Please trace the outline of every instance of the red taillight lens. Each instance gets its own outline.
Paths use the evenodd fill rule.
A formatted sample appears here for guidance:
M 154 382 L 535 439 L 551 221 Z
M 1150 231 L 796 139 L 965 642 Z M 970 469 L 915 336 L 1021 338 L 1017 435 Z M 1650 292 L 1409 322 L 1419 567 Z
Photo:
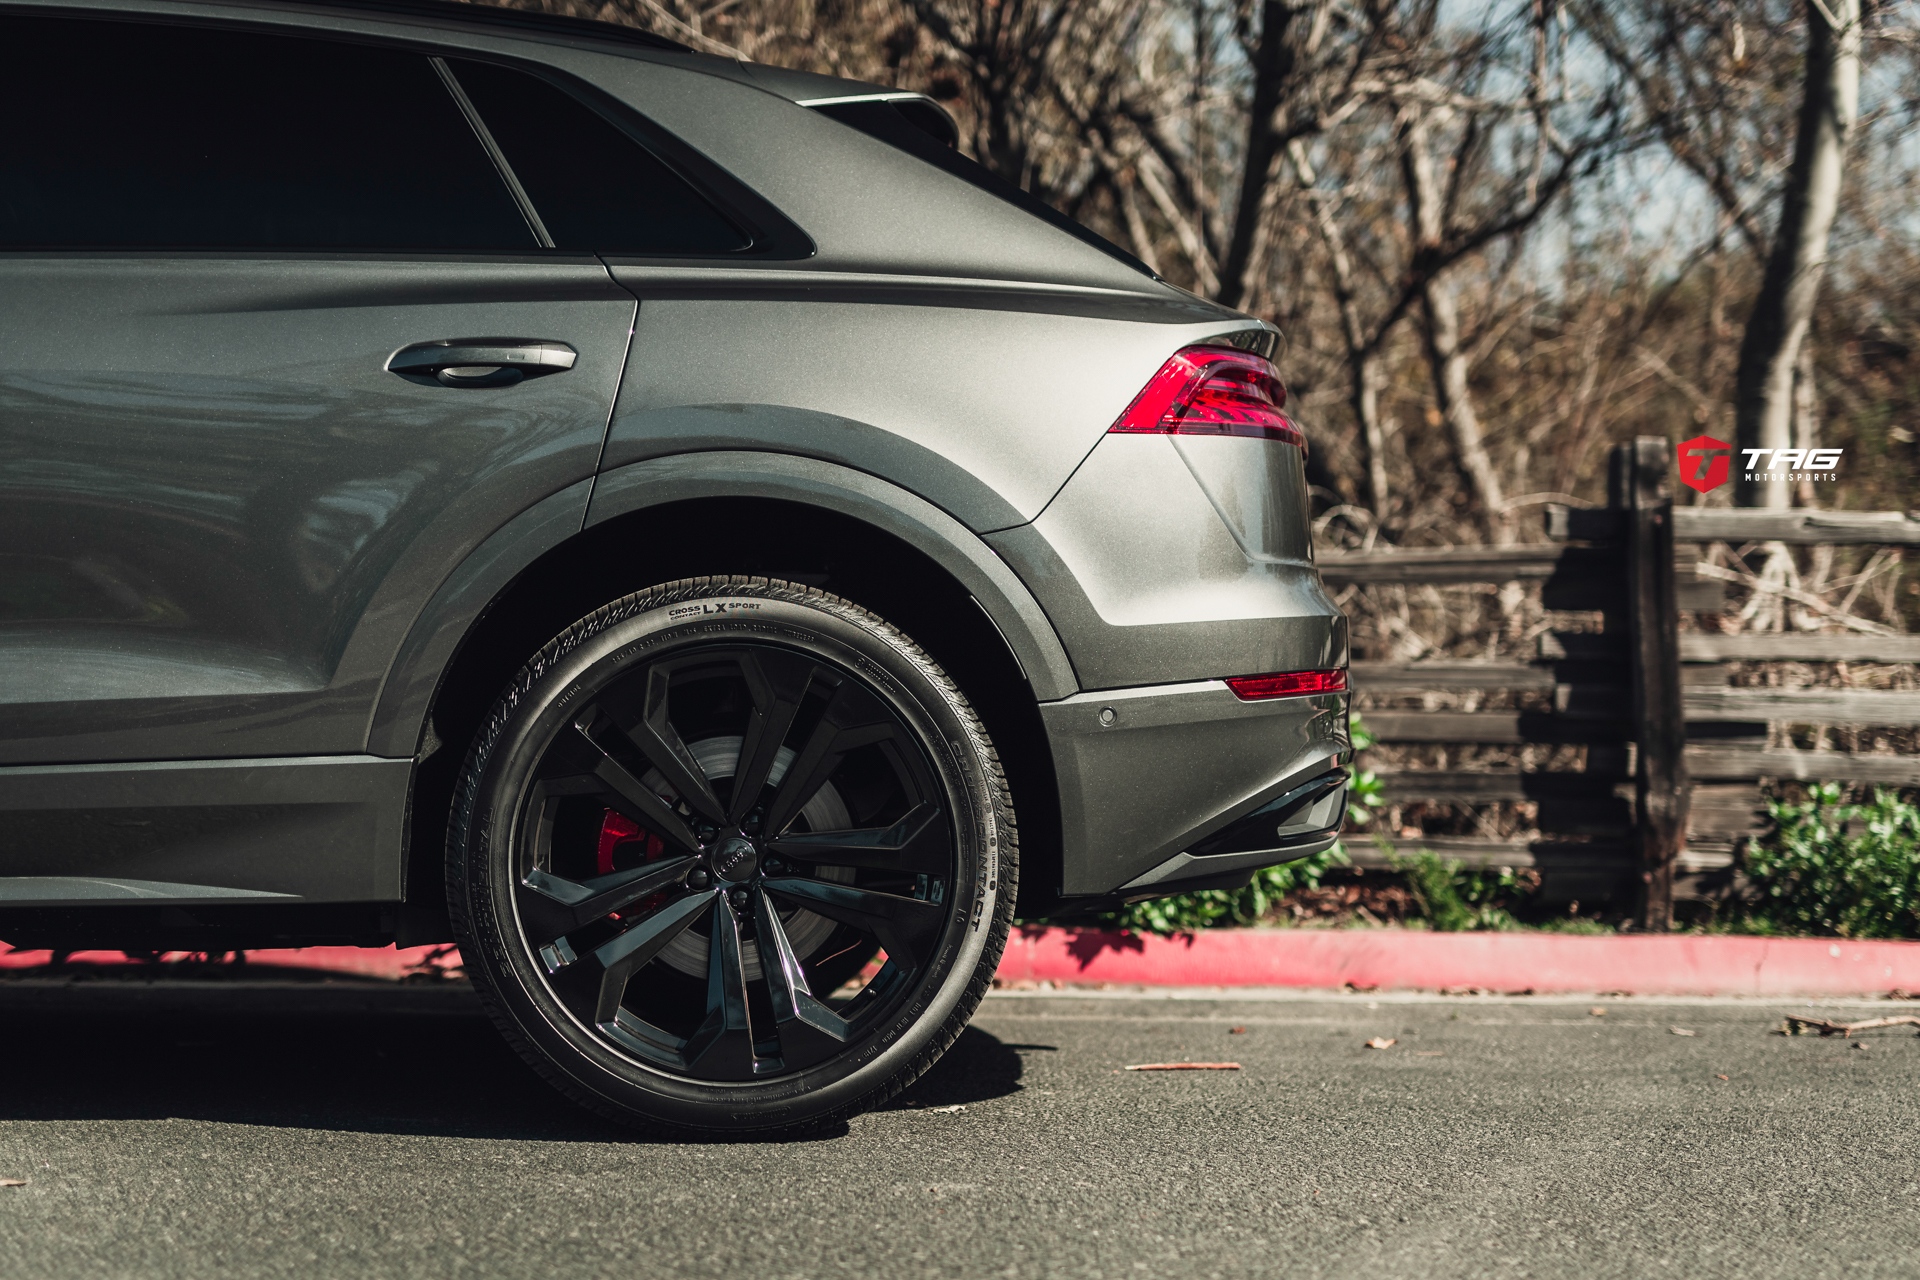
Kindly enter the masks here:
M 1347 673 L 1345 668 L 1269 674 L 1226 678 L 1225 683 L 1241 700 L 1258 700 L 1346 691 L 1347 687 Z
M 1182 349 L 1167 361 L 1110 430 L 1114 432 L 1243 436 L 1280 440 L 1306 451 L 1307 441 L 1296 424 L 1283 411 L 1287 394 L 1272 363 L 1262 356 L 1228 347 L 1195 346 Z

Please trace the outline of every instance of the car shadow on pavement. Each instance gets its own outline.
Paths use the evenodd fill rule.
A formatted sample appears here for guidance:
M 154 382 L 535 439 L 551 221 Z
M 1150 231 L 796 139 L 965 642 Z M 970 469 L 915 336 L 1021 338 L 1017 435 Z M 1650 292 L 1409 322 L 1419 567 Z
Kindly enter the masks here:
M 463 984 L 443 992 L 378 985 L 281 990 L 163 987 L 118 982 L 56 987 L 0 982 L 0 1023 L 7 1027 L 8 1052 L 0 1055 L 0 1121 L 192 1120 L 289 1128 L 491 1139 L 605 1143 L 650 1141 L 588 1114 L 547 1086 L 506 1044 Z M 887 1109 L 964 1105 L 1019 1091 L 1020 1054 L 985 1031 L 969 1027 L 935 1067 Z M 801 1141 L 830 1140 L 848 1131 L 839 1123 Z
M 892 1111 L 969 1105 L 1019 1093 L 1024 1069 L 1021 1051 L 1052 1050 L 1051 1046 L 1009 1045 L 977 1026 L 966 1028 L 939 1062 L 918 1081 L 880 1110 Z

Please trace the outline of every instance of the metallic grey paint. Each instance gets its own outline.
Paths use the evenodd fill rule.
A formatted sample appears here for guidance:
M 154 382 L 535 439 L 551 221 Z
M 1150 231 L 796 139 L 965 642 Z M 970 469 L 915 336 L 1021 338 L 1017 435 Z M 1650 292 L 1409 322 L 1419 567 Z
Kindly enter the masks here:
M 1103 894 L 1150 872 L 1205 835 L 1264 804 L 1313 775 L 1344 763 L 1350 753 L 1345 694 L 1244 702 L 1217 680 L 1086 693 L 1042 706 L 1059 782 L 1066 845 L 1063 889 L 1066 894 Z
M 592 473 L 621 369 L 635 306 L 596 263 L 84 254 L 68 257 L 0 254 L 0 585 L 7 603 L 0 639 L 0 763 L 359 752 L 381 681 L 423 598 L 510 514 Z M 476 332 L 565 341 L 579 352 L 578 368 L 511 387 L 480 391 L 412 384 L 385 369 L 399 347 Z
M 1154 280 L 993 196 L 799 104 L 875 92 L 875 87 L 690 54 L 415 15 L 163 0 L 56 1 L 45 7 L 251 22 L 516 61 L 597 93 L 790 221 L 811 252 L 700 260 L 294 254 L 0 253 L 0 766 L 0 899 L 83 903 L 107 896 L 292 894 L 309 903 L 399 899 L 408 787 L 442 675 L 489 606 L 532 565 L 586 528 L 666 502 L 775 497 L 847 515 L 915 546 L 964 586 L 1003 636 L 1039 704 L 1060 785 L 1067 893 L 1096 895 L 1166 871 L 1185 847 L 1347 754 L 1344 695 L 1242 704 L 1218 677 L 1346 664 L 1346 628 L 1311 565 L 1298 453 L 1271 442 L 1105 434 L 1168 354 L 1201 339 L 1269 347 L 1274 330 Z M 511 387 L 466 390 L 396 377 L 385 365 L 402 347 L 475 335 L 569 345 L 577 367 Z
M 461 642 L 494 599 L 543 554 L 566 543 L 585 523 L 594 482 L 590 476 L 522 511 L 459 562 L 418 615 L 392 663 L 371 720 L 365 749 L 373 756 L 411 759 L 420 750 L 435 690 Z
M 37 906 L 114 897 L 101 885 L 72 884 L 70 899 L 49 899 L 46 878 L 161 881 L 176 886 L 178 894 L 150 884 L 140 898 L 172 896 L 203 902 L 256 899 L 262 894 L 293 896 L 308 902 L 363 902 L 398 899 L 402 827 L 411 763 L 342 754 L 328 757 L 105 765 L 64 765 L 0 768 L 0 903 L 29 898 Z
M 821 461 L 781 454 L 724 451 L 677 456 L 628 465 L 603 475 L 596 486 L 588 524 L 654 504 L 703 498 L 748 496 L 787 499 L 850 515 L 917 547 L 954 576 L 979 602 L 1008 641 L 1038 700 L 1066 697 L 1079 688 L 1072 666 L 1049 619 L 1023 583 L 984 543 L 949 515 L 921 497 L 868 474 Z
M 1060 631 L 1084 688 L 1100 689 L 1278 671 L 1340 667 L 1347 664 L 1347 626 L 1309 561 L 1250 557 L 1191 472 L 1171 436 L 1107 434 L 1035 522 L 989 535 L 987 540 L 1034 591 Z M 1274 451 L 1289 447 L 1266 442 L 1198 439 L 1183 445 L 1251 444 Z M 1271 534 L 1281 546 L 1298 545 L 1303 533 Z M 1293 514 L 1293 524 L 1305 526 L 1303 507 Z
M 1240 437 L 1167 437 L 1249 561 L 1312 565 L 1310 531 L 1298 498 L 1306 492 L 1304 459 L 1297 449 L 1273 447 L 1269 441 Z
M 223 887 L 120 878 L 65 876 L 0 876 L 0 902 L 9 905 L 28 903 L 54 906 L 128 901 L 213 902 L 240 900 L 292 898 L 297 895 Z
M 859 467 L 919 493 L 978 532 L 1023 524 L 1037 516 L 1174 348 L 1218 330 L 1166 307 L 1129 320 L 1083 313 L 1091 299 L 1061 290 L 989 288 L 963 281 L 930 282 L 810 277 L 805 292 L 793 288 L 795 270 L 758 272 L 751 282 L 714 281 L 711 296 L 687 297 L 688 282 L 661 280 L 662 271 L 615 265 L 613 275 L 644 300 L 608 445 L 607 464 L 713 448 L 776 449 Z

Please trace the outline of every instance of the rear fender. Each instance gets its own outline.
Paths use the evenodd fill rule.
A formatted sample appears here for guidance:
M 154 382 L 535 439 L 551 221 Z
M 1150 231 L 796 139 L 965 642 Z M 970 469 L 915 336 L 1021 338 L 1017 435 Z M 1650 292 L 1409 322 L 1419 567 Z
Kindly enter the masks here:
M 727 497 L 787 500 L 847 515 L 912 545 L 952 575 L 980 604 L 1007 643 L 1040 702 L 1065 698 L 1078 691 L 1071 663 L 1046 615 L 1016 575 L 974 534 L 953 517 L 903 489 L 847 467 L 783 454 L 731 451 L 657 458 L 615 469 L 549 497 L 502 526 L 450 574 L 411 629 L 383 689 L 370 726 L 368 752 L 394 759 L 419 754 L 435 692 L 464 639 L 492 602 L 541 557 L 557 549 L 586 529 L 628 513 L 665 503 Z

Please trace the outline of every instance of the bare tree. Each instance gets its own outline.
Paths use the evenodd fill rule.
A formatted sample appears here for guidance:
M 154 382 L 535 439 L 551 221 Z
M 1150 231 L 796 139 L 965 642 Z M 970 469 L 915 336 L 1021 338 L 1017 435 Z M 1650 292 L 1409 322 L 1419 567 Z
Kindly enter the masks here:
M 1577 183 L 1637 143 L 1641 135 L 1623 125 L 1620 97 L 1603 83 L 1577 96 L 1566 86 L 1563 43 L 1553 37 L 1558 18 L 1538 2 L 1506 15 L 1492 10 L 1486 28 L 1445 31 L 1434 5 L 1413 4 L 1371 11 L 1385 33 L 1384 45 L 1404 52 L 1355 86 L 1368 97 L 1354 124 L 1371 146 L 1355 150 L 1355 127 L 1324 149 L 1346 172 L 1349 191 L 1377 178 L 1384 158 L 1401 176 L 1394 233 L 1367 237 L 1372 259 L 1358 270 L 1331 191 L 1303 145 L 1290 146 L 1296 182 L 1307 194 L 1324 251 L 1346 350 L 1351 404 L 1364 446 L 1368 486 L 1376 520 L 1388 519 L 1382 392 L 1388 343 L 1403 319 L 1417 315 L 1436 426 L 1444 426 L 1454 462 L 1488 533 L 1500 541 L 1512 537 L 1508 486 L 1475 403 L 1471 381 L 1474 365 L 1509 327 L 1497 306 L 1487 306 L 1477 326 L 1461 315 L 1457 277 L 1461 268 L 1501 251 L 1481 283 L 1498 282 L 1520 261 L 1522 240 Z M 1371 199 L 1381 209 L 1397 201 L 1377 191 Z M 1378 281 L 1362 302 L 1362 280 Z
M 950 51 L 969 83 L 975 108 L 972 150 L 979 160 L 1016 184 L 1033 190 L 1037 186 L 1035 134 L 1039 124 L 1035 107 L 1047 98 L 1049 85 L 1060 80 L 1066 68 L 1056 65 L 1071 53 L 1062 49 L 1062 37 L 1082 6 L 1077 0 L 906 0 L 916 20 L 945 50 Z
M 1362 285 L 1344 232 L 1335 193 L 1322 186 L 1300 138 L 1290 140 L 1288 151 L 1299 187 L 1308 195 L 1316 230 L 1325 246 L 1350 376 L 1349 403 L 1360 429 L 1367 473 L 1367 493 L 1376 522 L 1386 518 L 1390 496 L 1386 464 L 1387 423 L 1382 415 L 1381 402 L 1383 354 L 1363 316 L 1360 298 Z
M 1724 0 L 1585 0 L 1572 10 L 1601 53 L 1632 87 L 1645 112 L 1645 124 L 1658 134 L 1670 154 L 1698 181 L 1717 206 L 1723 226 L 1731 228 L 1757 262 L 1766 256 L 1769 241 L 1758 211 L 1786 163 L 1786 154 L 1771 118 L 1783 86 L 1798 70 L 1779 54 L 1790 39 L 1787 24 L 1762 3 L 1728 3 Z
M 1743 339 L 1736 382 L 1736 450 L 1792 448 L 1795 372 L 1825 267 L 1832 225 L 1838 208 L 1848 139 L 1858 112 L 1861 0 L 1806 0 L 1807 47 L 1805 84 L 1792 165 L 1783 191 L 1780 221 Z M 1787 506 L 1792 494 L 1786 485 L 1745 479 L 1749 472 L 1737 467 L 1735 501 L 1744 506 Z
M 1452 439 L 1460 465 L 1479 502 L 1495 541 L 1511 541 L 1504 486 L 1486 447 L 1485 434 L 1470 390 L 1468 361 L 1453 282 L 1439 261 L 1448 244 L 1448 203 L 1434 165 L 1427 113 L 1415 108 L 1402 128 L 1400 153 L 1419 280 L 1419 297 L 1424 316 L 1423 336 L 1439 413 Z
M 1163 41 L 1157 57 L 1144 58 L 1132 80 L 1120 85 L 1101 113 L 1086 113 L 1087 121 L 1116 143 L 1116 154 L 1185 258 L 1195 291 L 1239 307 L 1257 290 L 1266 267 L 1284 160 L 1291 142 L 1324 134 L 1350 118 L 1367 100 L 1366 78 L 1379 71 L 1385 50 L 1380 27 L 1367 13 L 1330 0 L 1258 0 L 1224 12 L 1204 1 L 1181 13 L 1181 39 L 1193 52 L 1169 56 L 1172 42 Z M 1240 74 L 1214 73 L 1216 32 L 1231 23 Z

